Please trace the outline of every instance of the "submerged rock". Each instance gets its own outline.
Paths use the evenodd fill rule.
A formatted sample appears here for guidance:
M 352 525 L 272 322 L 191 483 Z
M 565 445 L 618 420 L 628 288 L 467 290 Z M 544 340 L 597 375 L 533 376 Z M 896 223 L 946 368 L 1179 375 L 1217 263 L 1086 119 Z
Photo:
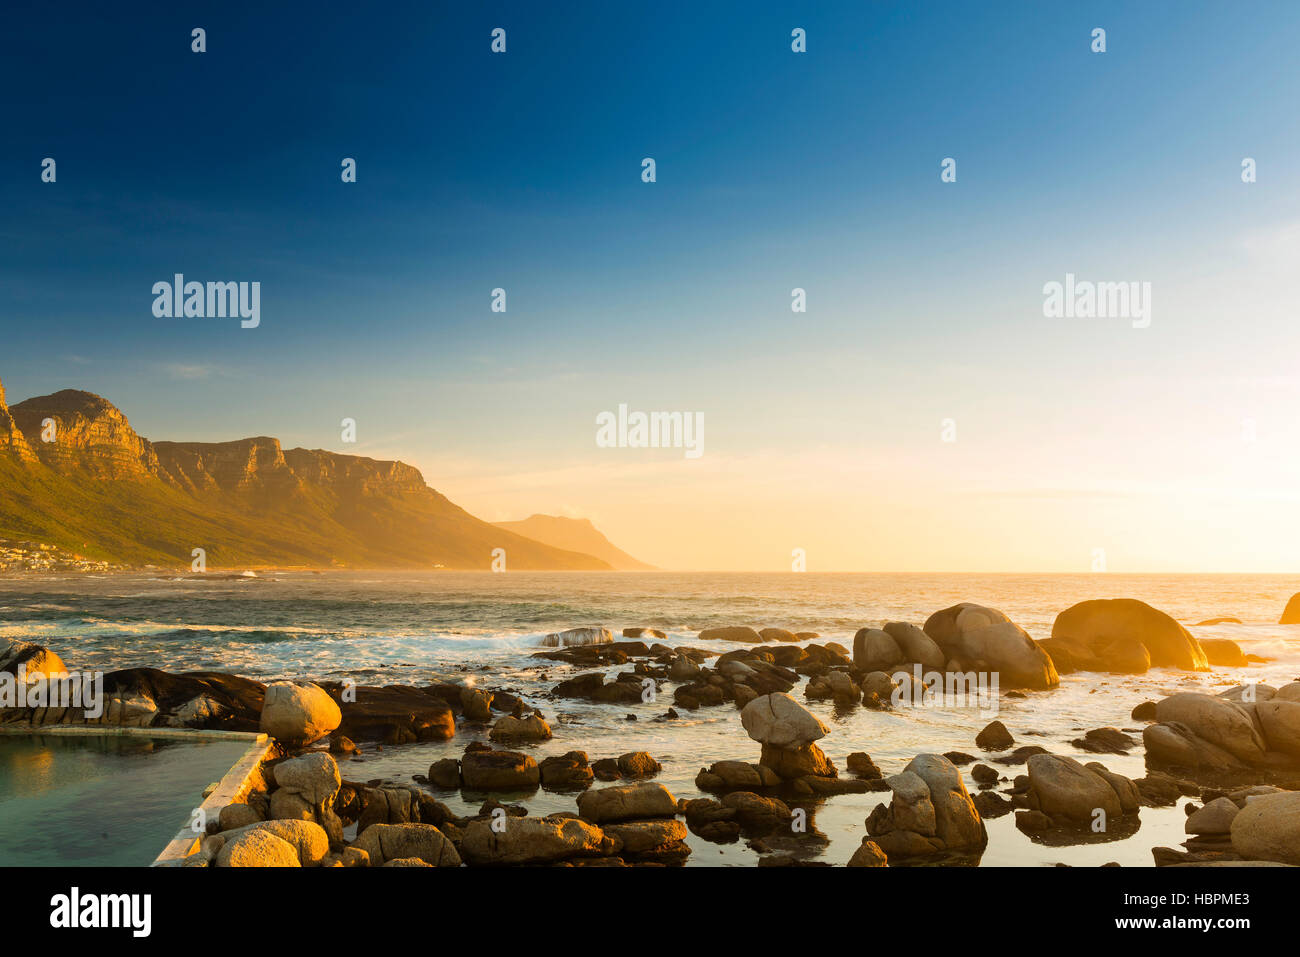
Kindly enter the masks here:
M 629 638 L 653 638 L 662 641 L 667 639 L 667 635 L 662 631 L 658 629 L 646 627 L 630 627 L 622 629 L 622 637 Z
M 598 626 L 588 626 L 569 629 L 561 632 L 548 634 L 543 637 L 540 643 L 542 647 L 565 647 L 612 643 L 615 639 L 608 629 Z
M 1138 792 L 1129 779 L 1111 773 L 1098 764 L 1085 766 L 1069 757 L 1046 754 L 1031 757 L 1027 763 L 1029 786 L 1027 799 L 1030 809 L 1041 811 L 1059 825 L 1088 826 L 1099 820 L 1108 821 L 1138 808 Z M 1104 818 L 1098 818 L 1099 811 L 1105 814 Z
M 451 706 L 444 697 L 430 690 L 406 686 L 395 685 L 380 687 L 358 686 L 350 689 L 353 700 L 343 701 L 340 731 L 356 741 L 378 741 L 385 744 L 395 744 L 447 740 L 455 735 L 455 717 Z M 330 682 L 327 687 L 336 701 L 342 701 L 344 687 Z
M 701 769 L 695 780 L 696 786 L 701 790 L 716 792 L 728 790 L 748 790 L 778 786 L 782 780 L 773 770 L 762 764 L 751 764 L 739 761 L 728 760 L 716 762 L 707 768 Z
M 536 788 L 540 782 L 540 772 L 536 761 L 530 756 L 519 752 L 486 750 L 474 750 L 465 752 L 461 760 L 461 775 L 466 789 L 483 791 L 498 790 L 526 790 Z
M 617 786 L 585 791 L 578 799 L 578 810 L 582 818 L 597 824 L 612 821 L 675 816 L 677 812 L 677 803 L 669 790 L 660 784 L 646 783 Z
M 1199 642 L 1206 655 L 1210 665 L 1237 667 L 1246 667 L 1249 663 L 1245 654 L 1239 645 L 1234 641 L 1224 638 L 1201 638 Z
M 543 787 L 552 790 L 582 790 L 590 786 L 595 777 L 586 752 L 574 750 L 560 756 L 545 757 L 539 764 L 540 779 Z
M 535 713 L 523 717 L 503 716 L 494 724 L 489 734 L 489 739 L 493 741 L 538 741 L 549 740 L 553 735 L 548 723 Z
M 1015 744 L 1015 740 L 1002 722 L 995 720 L 990 723 L 976 736 L 975 743 L 982 749 L 992 751 L 1001 751 L 1009 749 Z
M 699 633 L 698 639 L 704 641 L 726 641 L 741 642 L 757 644 L 763 641 L 761 636 L 753 627 L 743 626 L 731 626 L 706 629 Z

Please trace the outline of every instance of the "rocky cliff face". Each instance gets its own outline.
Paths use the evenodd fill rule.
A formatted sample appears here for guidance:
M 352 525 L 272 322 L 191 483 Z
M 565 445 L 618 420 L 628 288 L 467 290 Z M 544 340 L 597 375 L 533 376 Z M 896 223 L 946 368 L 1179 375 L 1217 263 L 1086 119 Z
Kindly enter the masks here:
M 0 382 L 0 455 L 8 454 L 24 462 L 34 462 L 36 457 L 20 428 L 15 421 L 5 401 L 4 383 Z
M 122 413 L 110 403 L 95 394 L 76 390 L 65 390 L 49 396 L 36 397 L 14 405 L 10 410 L 29 446 L 43 463 L 63 473 L 83 473 L 96 478 L 140 478 L 158 475 L 158 461 L 152 445 L 137 434 Z M 52 441 L 43 441 L 46 419 L 53 420 Z
M 232 492 L 262 491 L 287 494 L 295 491 L 300 483 L 287 462 L 279 441 L 271 437 L 256 437 L 221 443 L 186 443 L 160 442 L 155 445 L 163 476 L 178 487 L 191 492 L 213 491 Z
M 422 492 L 428 488 L 419 470 L 400 461 L 381 461 L 363 457 L 339 454 L 323 450 L 309 450 L 298 448 L 283 453 L 289 468 L 305 483 L 328 486 L 360 493 L 397 492 Z
M 0 538 L 10 535 L 63 547 L 101 559 L 130 564 L 189 565 L 192 548 L 204 548 L 211 566 L 276 565 L 489 569 L 494 549 L 507 549 L 509 567 L 519 569 L 608 569 L 608 563 L 589 554 L 544 544 L 480 521 L 426 485 L 419 471 L 407 464 L 317 450 L 283 449 L 275 437 L 257 437 L 217 443 L 151 442 L 137 434 L 121 411 L 100 396 L 71 389 L 7 406 L 0 386 Z M 42 441 L 45 420 L 54 421 L 53 442 Z

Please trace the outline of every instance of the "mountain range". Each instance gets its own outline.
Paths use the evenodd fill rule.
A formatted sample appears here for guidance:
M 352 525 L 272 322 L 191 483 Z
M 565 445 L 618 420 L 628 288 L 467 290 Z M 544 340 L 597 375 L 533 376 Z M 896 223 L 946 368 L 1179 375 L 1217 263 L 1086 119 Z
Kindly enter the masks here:
M 527 519 L 519 521 L 494 523 L 497 527 L 555 547 L 591 555 L 604 561 L 616 570 L 654 570 L 654 566 L 641 562 L 612 544 L 589 520 L 534 514 Z
M 137 434 L 121 411 L 102 397 L 85 391 L 66 390 L 8 405 L 0 383 L 0 538 L 48 543 L 88 558 L 128 565 L 190 566 L 193 549 L 204 548 L 209 568 L 326 567 L 489 569 L 495 549 L 504 549 L 507 570 L 606 570 L 638 564 L 587 523 L 581 534 L 533 538 L 514 527 L 535 522 L 489 524 L 470 514 L 427 485 L 419 471 L 407 464 L 321 450 L 283 449 L 278 439 L 263 436 L 224 442 L 151 442 Z M 576 547 L 588 541 L 601 555 Z

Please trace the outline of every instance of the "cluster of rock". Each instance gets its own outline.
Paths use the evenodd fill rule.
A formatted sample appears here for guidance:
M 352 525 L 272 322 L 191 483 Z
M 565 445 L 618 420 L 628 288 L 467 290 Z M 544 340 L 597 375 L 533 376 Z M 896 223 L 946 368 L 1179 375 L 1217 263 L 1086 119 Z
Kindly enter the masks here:
M 663 767 L 645 751 L 626 752 L 618 757 L 590 762 L 586 753 L 577 750 L 545 758 L 539 763 L 530 755 L 517 751 L 497 750 L 480 742 L 472 742 L 460 758 L 441 759 L 430 766 L 426 780 L 439 788 L 475 791 L 532 791 L 540 786 L 553 791 L 586 790 L 595 780 L 610 781 L 625 778 L 645 778 L 657 774 Z
M 795 815 L 790 807 L 778 798 L 746 790 L 735 790 L 719 799 L 703 798 L 682 802 L 680 810 L 685 816 L 687 826 L 692 833 L 713 843 L 724 844 L 736 842 L 743 834 L 752 841 L 789 828 Z
M 640 642 L 618 642 L 613 645 L 597 645 L 600 655 L 577 648 L 543 655 L 587 666 L 622 664 L 633 658 L 651 659 L 634 663 L 633 668 L 608 678 L 604 672 L 584 672 L 561 681 L 551 690 L 554 696 L 614 704 L 632 704 L 653 699 L 646 692 L 651 686 L 656 693 L 662 681 L 674 681 L 673 704 L 690 710 L 729 703 L 741 708 L 762 694 L 791 691 L 801 675 L 822 675 L 833 668 L 848 669 L 851 665 L 846 649 L 833 645 L 787 645 L 750 647 L 722 653 L 688 647 L 671 648 L 660 643 L 648 647 Z M 712 668 L 705 663 L 716 656 Z
M 361 785 L 341 781 L 334 759 L 324 752 L 312 752 L 268 766 L 267 792 L 254 791 L 244 801 L 226 806 L 184 865 L 229 867 L 480 866 L 535 864 L 681 864 L 689 854 L 686 825 L 678 819 L 679 803 L 665 787 L 646 782 L 585 791 L 578 799 L 578 811 L 531 817 L 524 808 L 488 801 L 473 817 L 459 817 L 428 794 L 414 787 Z M 355 823 L 357 837 L 348 843 L 343 829 Z
M 1153 848 L 1156 865 L 1207 864 L 1248 861 L 1300 866 L 1300 793 L 1266 785 L 1257 785 L 1227 792 L 1207 791 L 1203 796 L 1204 804 L 1199 807 L 1189 804 L 1185 831 L 1190 837 L 1184 844 L 1186 852 L 1164 847 Z
M 267 684 L 229 674 L 214 672 L 170 673 L 150 668 L 131 668 L 106 673 L 103 677 L 103 700 L 99 715 L 87 717 L 85 708 L 33 707 L 0 709 L 0 722 L 38 727 L 58 724 L 266 732 L 292 747 L 308 744 L 332 733 L 358 740 L 374 740 L 385 744 L 448 739 L 455 734 L 456 714 L 462 712 L 463 685 L 442 684 L 419 688 L 403 686 L 373 687 L 286 681 Z M 0 670 L 15 675 L 21 665 L 29 679 L 66 675 L 69 669 L 55 652 L 30 643 L 0 639 Z M 500 691 L 487 699 L 492 708 L 508 711 L 519 706 L 516 696 Z
M 987 831 L 956 766 L 941 754 L 922 754 L 915 757 L 902 772 L 883 779 L 893 793 L 890 803 L 877 805 L 865 823 L 870 840 L 854 855 L 861 857 L 855 866 L 867 865 L 882 853 L 890 863 L 929 858 L 939 855 L 978 856 L 987 844 Z
M 1277 688 L 1263 684 L 1239 685 L 1218 695 L 1185 692 L 1172 695 L 1157 702 L 1141 705 L 1133 711 L 1134 718 L 1155 721 L 1143 730 L 1148 764 L 1158 767 L 1175 767 L 1204 772 L 1237 772 L 1252 768 L 1292 768 L 1300 765 L 1300 681 Z

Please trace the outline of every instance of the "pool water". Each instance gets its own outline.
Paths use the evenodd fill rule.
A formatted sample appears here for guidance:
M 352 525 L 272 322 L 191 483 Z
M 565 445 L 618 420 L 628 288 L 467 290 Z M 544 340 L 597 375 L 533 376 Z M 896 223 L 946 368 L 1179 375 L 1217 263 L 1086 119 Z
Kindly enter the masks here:
M 243 740 L 182 741 L 141 736 L 32 734 L 20 736 L 0 735 L 0 866 L 148 866 L 202 802 L 202 793 L 208 784 L 219 781 L 250 746 Z

